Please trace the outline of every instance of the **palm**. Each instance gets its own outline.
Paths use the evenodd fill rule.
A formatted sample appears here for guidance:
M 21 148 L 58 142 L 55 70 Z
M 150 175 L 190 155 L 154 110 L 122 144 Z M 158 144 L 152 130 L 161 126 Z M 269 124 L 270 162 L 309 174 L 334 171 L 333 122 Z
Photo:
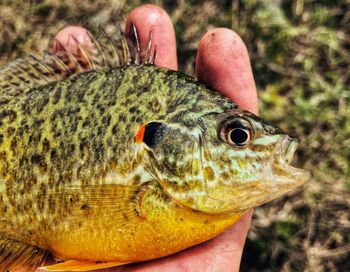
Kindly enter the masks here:
M 246 47 L 242 41 L 233 31 L 226 29 L 214 29 L 206 34 L 200 42 L 197 58 L 196 76 L 201 81 L 221 92 L 243 108 L 257 113 L 257 102 L 256 91 Z M 138 271 L 142 272 L 155 271 L 238 271 L 243 247 L 250 223 L 251 212 L 244 216 L 232 227 L 221 235 L 207 242 L 168 257 L 152 261 L 104 270 L 105 271 Z M 149 37 L 149 32 L 152 31 L 153 37 L 153 45 L 157 45 L 157 53 L 155 64 L 177 71 L 177 62 L 175 36 L 173 27 L 167 14 L 160 8 L 150 5 L 144 5 L 133 10 L 127 18 L 127 30 L 133 22 L 137 29 L 141 48 L 146 48 Z M 67 45 L 73 53 L 75 44 L 68 44 L 69 37 L 73 35 L 80 42 L 85 43 L 89 41 L 83 29 L 78 27 L 68 27 L 59 32 L 56 38 L 62 44 Z M 59 46 L 55 46 L 53 50 L 60 51 Z

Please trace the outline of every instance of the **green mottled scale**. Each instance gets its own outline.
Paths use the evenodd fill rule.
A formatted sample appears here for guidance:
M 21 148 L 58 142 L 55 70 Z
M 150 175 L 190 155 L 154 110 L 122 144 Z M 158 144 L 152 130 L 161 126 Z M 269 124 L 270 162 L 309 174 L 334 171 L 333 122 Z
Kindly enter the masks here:
M 219 106 L 224 102 L 219 96 L 209 104 L 200 102 L 209 94 L 198 90 L 201 85 L 184 75 L 150 65 L 133 65 L 123 68 L 119 68 L 102 71 L 92 71 L 41 87 L 33 88 L 27 93 L 14 96 L 11 101 L 3 105 L 0 114 L 0 132 L 1 144 L 0 148 L 1 192 L 6 192 L 6 201 L 0 201 L 1 219 L 12 218 L 14 212 L 19 217 L 26 215 L 26 221 L 20 220 L 19 224 L 25 224 L 34 221 L 41 225 L 51 223 L 38 221 L 36 217 L 48 218 L 41 213 L 50 213 L 53 218 L 52 210 L 46 208 L 50 200 L 45 194 L 47 187 L 56 188 L 64 184 L 89 185 L 94 180 L 103 180 L 109 165 L 128 164 L 134 155 L 129 151 L 135 140 L 135 135 L 139 126 L 152 120 L 165 120 L 169 114 L 188 114 L 188 111 L 201 111 L 207 107 Z M 43 201 L 38 204 L 35 213 L 28 213 L 33 205 L 32 201 Z M 79 164 L 86 169 L 94 169 L 88 175 L 79 169 Z M 16 201 L 19 192 L 28 197 L 20 202 Z M 42 199 L 31 198 L 33 193 L 42 193 Z M 60 207 L 57 216 L 65 216 L 65 212 Z M 177 109 L 178 103 L 184 104 L 187 108 Z M 74 176 L 72 170 L 75 166 L 78 173 Z M 186 91 L 178 91 L 181 85 Z

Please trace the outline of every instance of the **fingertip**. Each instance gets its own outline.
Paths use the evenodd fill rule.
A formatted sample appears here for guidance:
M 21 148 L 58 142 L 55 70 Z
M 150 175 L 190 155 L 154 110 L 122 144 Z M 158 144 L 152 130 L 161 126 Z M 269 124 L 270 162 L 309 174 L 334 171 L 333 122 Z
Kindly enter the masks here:
M 76 56 L 79 55 L 79 44 L 83 45 L 84 47 L 88 49 L 93 47 L 92 46 L 91 40 L 88 34 L 88 32 L 85 28 L 78 26 L 69 26 L 64 28 L 58 32 L 53 43 L 53 53 L 56 54 L 62 51 L 66 51 L 66 49 Z
M 197 54 L 196 69 L 196 75 L 198 80 L 210 86 L 219 91 L 241 107 L 254 113 L 258 114 L 258 106 L 256 90 L 248 53 L 246 46 L 240 37 L 232 30 L 225 28 L 217 28 L 209 31 L 204 35 L 200 42 Z
M 176 41 L 174 28 L 168 14 L 161 8 L 157 6 L 149 4 L 145 4 L 135 8 L 128 16 L 126 22 L 126 34 L 131 38 L 132 32 L 130 31 L 132 22 L 136 27 L 141 50 L 142 49 L 146 49 L 149 39 L 151 31 L 152 33 L 152 43 L 151 54 L 156 47 L 156 53 L 155 64 L 164 67 L 175 70 L 178 69 L 176 49 Z
M 238 240 L 235 240 L 240 242 L 243 248 L 243 246 L 245 241 L 245 238 L 247 234 L 252 220 L 253 210 L 251 210 L 246 213 L 230 228 L 222 235 L 232 236 L 238 237 L 242 238 Z

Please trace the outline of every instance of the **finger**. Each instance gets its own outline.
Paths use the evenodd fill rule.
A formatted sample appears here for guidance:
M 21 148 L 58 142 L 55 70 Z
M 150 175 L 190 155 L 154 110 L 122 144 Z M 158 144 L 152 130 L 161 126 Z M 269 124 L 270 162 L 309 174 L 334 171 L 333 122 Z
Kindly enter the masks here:
M 212 265 L 213 269 L 210 271 L 240 271 L 240 265 L 244 246 L 251 222 L 253 211 L 250 211 L 242 217 L 238 222 L 217 238 L 213 240 L 212 246 L 212 251 L 217 253 L 216 255 L 216 259 L 213 259 Z
M 79 57 L 80 52 L 79 45 L 83 45 L 87 50 L 92 49 L 92 43 L 87 31 L 85 28 L 78 26 L 69 26 L 64 28 L 58 32 L 53 43 L 53 53 L 56 54 L 60 52 L 64 52 L 67 50 L 77 57 Z
M 151 54 L 156 46 L 156 53 L 155 64 L 164 67 L 175 70 L 178 69 L 176 49 L 176 41 L 174 28 L 168 15 L 164 10 L 159 7 L 148 4 L 147 5 L 143 5 L 136 8 L 128 15 L 126 23 L 126 34 L 132 39 L 132 33 L 131 24 L 133 23 L 137 29 L 138 37 L 141 49 L 146 49 L 151 32 L 152 34 L 152 45 Z
M 256 89 L 246 46 L 238 35 L 231 30 L 224 28 L 216 28 L 206 33 L 200 42 L 197 54 L 196 67 L 196 75 L 198 80 L 210 86 L 219 91 L 241 107 L 254 113 L 258 114 L 258 107 Z
M 249 58 L 246 46 L 237 34 L 231 30 L 223 28 L 217 28 L 208 32 L 201 40 L 197 54 L 196 69 L 196 75 L 198 80 L 207 84 L 222 93 L 241 107 L 254 113 L 258 114 L 258 105 L 256 89 Z M 239 271 L 240 262 L 246 237 L 250 226 L 252 212 L 249 213 L 243 217 L 225 233 L 214 240 L 214 249 L 223 245 L 227 249 L 223 253 L 219 255 L 220 261 L 214 262 L 223 265 L 214 271 L 220 271 L 231 266 L 231 271 Z

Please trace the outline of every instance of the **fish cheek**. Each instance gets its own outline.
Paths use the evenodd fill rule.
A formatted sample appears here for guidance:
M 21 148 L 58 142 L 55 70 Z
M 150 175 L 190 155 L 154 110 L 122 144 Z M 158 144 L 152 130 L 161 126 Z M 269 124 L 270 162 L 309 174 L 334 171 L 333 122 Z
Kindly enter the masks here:
M 193 155 L 195 147 L 195 143 L 191 137 L 183 134 L 174 134 L 176 135 L 167 134 L 162 140 L 158 153 L 162 153 L 162 163 L 164 167 L 167 171 L 180 178 L 183 178 L 192 171 L 192 165 Z
M 138 130 L 135 137 L 137 143 L 144 142 L 156 163 L 162 172 L 165 170 L 172 172 L 176 175 L 180 175 L 188 170 L 186 166 L 188 163 L 188 154 L 193 152 L 193 140 L 189 135 L 182 133 L 180 129 L 171 127 L 164 123 L 155 121 L 150 122 L 141 126 Z
M 163 187 L 169 188 L 170 187 L 177 191 L 184 191 L 188 186 L 194 170 L 194 161 L 199 161 L 194 157 L 199 157 L 198 152 L 198 144 L 191 134 L 184 133 L 179 129 L 168 127 L 163 130 L 161 137 L 158 137 L 156 144 L 149 150 L 152 163 L 152 167 L 156 176 L 158 176 L 159 182 L 162 183 Z

